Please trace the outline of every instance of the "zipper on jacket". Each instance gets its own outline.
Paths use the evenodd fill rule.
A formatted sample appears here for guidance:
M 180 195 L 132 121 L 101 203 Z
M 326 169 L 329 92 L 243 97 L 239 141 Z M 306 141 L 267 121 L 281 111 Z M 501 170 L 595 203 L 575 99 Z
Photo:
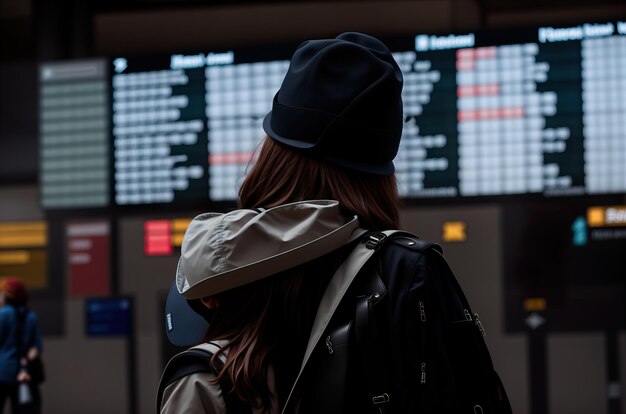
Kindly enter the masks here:
M 422 362 L 421 364 L 420 373 L 421 371 L 420 378 L 420 382 L 423 386 L 426 382 L 426 362 Z
M 423 301 L 420 301 L 418 302 L 420 314 L 420 319 L 422 322 L 426 322 L 426 318 L 425 307 Z

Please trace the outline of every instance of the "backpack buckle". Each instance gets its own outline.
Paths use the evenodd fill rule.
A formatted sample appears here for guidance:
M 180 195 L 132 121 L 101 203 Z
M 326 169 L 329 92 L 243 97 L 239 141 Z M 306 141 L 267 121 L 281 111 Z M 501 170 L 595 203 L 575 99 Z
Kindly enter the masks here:
M 368 249 L 372 249 L 374 250 L 378 248 L 385 240 L 388 236 L 383 233 L 379 232 L 377 232 L 368 235 L 368 239 L 366 240 L 365 244 Z
M 390 398 L 388 394 L 386 393 L 382 393 L 384 394 L 377 396 L 375 396 L 372 398 L 372 402 L 374 405 L 378 405 L 388 403 L 390 400 Z

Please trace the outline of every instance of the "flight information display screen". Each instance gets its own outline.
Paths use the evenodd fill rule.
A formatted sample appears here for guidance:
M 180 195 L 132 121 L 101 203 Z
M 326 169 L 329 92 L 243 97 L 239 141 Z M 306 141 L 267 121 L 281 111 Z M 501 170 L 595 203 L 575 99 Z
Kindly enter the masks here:
M 539 193 L 548 196 L 618 193 L 626 191 L 626 108 L 621 98 L 626 92 L 626 23 L 617 22 L 561 28 L 543 27 L 531 32 L 473 34 L 441 36 L 418 35 L 415 39 L 415 52 L 403 52 L 400 60 L 405 70 L 405 129 L 397 164 L 401 193 L 407 197 L 477 196 Z
M 107 207 L 110 203 L 109 177 L 110 173 L 109 150 L 110 146 L 110 115 L 108 63 L 106 59 L 94 59 L 78 61 L 46 63 L 39 67 L 39 116 L 41 204 L 45 208 Z
M 381 39 L 390 47 L 404 74 L 404 132 L 395 164 L 400 194 L 405 199 L 440 199 L 527 195 L 532 194 L 547 197 L 626 193 L 626 52 L 626 22 L 614 21 L 566 26 L 445 34 L 416 34 Z M 110 67 L 111 111 L 111 157 L 110 175 L 111 199 L 118 205 L 186 203 L 235 200 L 243 176 L 264 133 L 261 125 L 288 67 L 290 57 L 296 46 L 269 46 L 250 49 L 225 49 L 182 54 L 112 58 Z
M 235 200 L 240 182 L 252 158 L 255 147 L 263 136 L 261 124 L 264 116 L 270 111 L 273 96 L 279 88 L 288 66 L 289 60 L 262 60 L 242 53 L 225 52 L 189 55 L 176 55 L 151 59 L 115 58 L 114 63 L 113 90 L 113 131 L 115 164 L 115 199 L 118 204 L 168 203 L 189 200 Z

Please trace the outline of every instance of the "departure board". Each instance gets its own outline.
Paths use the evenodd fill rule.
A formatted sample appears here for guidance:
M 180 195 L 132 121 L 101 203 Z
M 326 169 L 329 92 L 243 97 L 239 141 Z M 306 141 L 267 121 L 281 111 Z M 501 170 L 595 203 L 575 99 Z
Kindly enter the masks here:
M 616 21 L 577 25 L 445 34 L 413 34 L 381 39 L 390 47 L 403 73 L 404 131 L 395 164 L 400 196 L 406 199 L 456 199 L 531 195 L 547 197 L 598 195 L 626 193 L 626 22 Z M 246 171 L 264 134 L 261 124 L 284 77 L 296 45 L 260 45 L 254 48 L 226 49 L 156 56 L 116 57 L 110 60 L 111 165 L 109 169 L 112 198 L 117 205 L 188 204 L 209 201 L 234 201 Z M 49 180 L 50 160 L 45 160 L 47 170 L 42 173 L 42 180 Z
M 554 196 L 618 193 L 626 191 L 626 112 L 623 98 L 626 92 L 626 23 L 618 22 L 559 28 L 542 27 L 534 31 L 509 33 L 520 42 L 501 44 L 492 41 L 497 38 L 510 39 L 505 33 L 494 33 L 439 36 L 416 35 L 414 51 L 401 53 L 399 59 L 405 74 L 404 102 L 406 124 L 396 165 L 401 194 L 407 198 L 494 196 L 517 194 L 540 194 Z
M 150 62 L 143 60 L 136 66 L 131 58 L 118 58 L 114 60 L 116 73 L 113 77 L 113 131 L 115 163 L 115 184 L 116 202 L 121 205 L 177 202 L 188 200 L 235 200 L 239 186 L 253 155 L 255 147 L 262 137 L 262 119 L 271 109 L 272 98 L 279 88 L 289 63 L 289 60 L 251 61 L 244 56 L 241 62 L 235 62 L 235 51 L 190 55 L 174 55 Z M 152 70 L 160 65 L 162 70 Z
M 39 71 L 40 93 L 40 165 L 41 203 L 44 208 L 99 207 L 108 206 L 110 197 L 109 184 L 110 111 L 109 94 L 109 78 L 106 58 L 81 61 L 46 63 L 41 66 Z

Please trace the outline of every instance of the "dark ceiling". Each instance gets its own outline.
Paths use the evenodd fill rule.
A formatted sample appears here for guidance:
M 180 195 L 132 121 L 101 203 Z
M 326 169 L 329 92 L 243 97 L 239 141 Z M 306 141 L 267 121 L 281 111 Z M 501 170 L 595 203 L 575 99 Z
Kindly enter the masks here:
M 163 9 L 198 8 L 231 6 L 257 4 L 296 3 L 308 3 L 312 1 L 296 0 L 163 0 L 0 0 L 0 60 L 15 60 L 30 59 L 35 58 L 37 25 L 52 9 L 50 4 L 54 4 L 54 11 L 71 14 L 78 6 L 92 16 L 102 13 Z M 626 4 L 626 0 L 464 0 L 441 0 L 445 1 L 458 2 L 472 1 L 478 4 L 480 11 L 483 16 L 502 13 L 556 10 L 560 9 L 567 10 L 583 6 L 606 7 Z M 357 4 L 363 0 L 342 0 L 343 3 L 350 2 Z M 337 0 L 316 0 L 316 2 L 332 2 Z M 388 1 L 407 1 L 405 0 L 385 0 Z M 414 0 L 417 2 L 426 0 Z

